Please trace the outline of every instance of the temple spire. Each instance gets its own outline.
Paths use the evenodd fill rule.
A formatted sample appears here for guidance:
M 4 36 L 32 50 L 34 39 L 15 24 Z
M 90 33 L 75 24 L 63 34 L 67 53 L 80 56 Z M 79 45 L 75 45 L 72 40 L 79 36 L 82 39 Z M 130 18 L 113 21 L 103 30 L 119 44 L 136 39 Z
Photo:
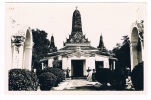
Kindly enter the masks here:
M 101 33 L 100 38 L 99 46 L 97 47 L 99 50 L 100 51 L 105 51 L 104 42 L 103 41 L 103 37 Z
M 73 35 L 78 32 L 80 32 L 83 36 L 82 29 L 81 16 L 81 15 L 78 9 L 77 10 L 77 6 L 76 9 L 73 13 L 72 24 L 72 30 L 71 35 Z
M 72 28 L 71 35 L 69 35 L 69 39 L 66 38 L 66 42 L 64 44 L 65 47 L 66 45 L 70 46 L 68 45 L 77 46 L 77 44 L 82 46 L 86 45 L 84 46 L 90 45 L 90 41 L 87 41 L 89 40 L 85 38 L 85 34 L 84 36 L 82 30 L 81 15 L 78 9 L 77 10 L 77 6 L 74 12 L 73 11 L 72 22 Z
M 54 38 L 52 34 L 50 44 L 50 52 L 52 52 L 57 51 L 57 47 L 55 47 Z

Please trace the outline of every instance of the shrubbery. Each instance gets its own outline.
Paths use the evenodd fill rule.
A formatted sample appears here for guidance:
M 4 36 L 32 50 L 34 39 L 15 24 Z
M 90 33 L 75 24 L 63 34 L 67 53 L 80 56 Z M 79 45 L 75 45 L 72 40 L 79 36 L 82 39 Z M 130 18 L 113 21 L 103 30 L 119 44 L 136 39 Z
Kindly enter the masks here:
M 46 72 L 50 72 L 54 74 L 57 78 L 57 83 L 56 84 L 60 83 L 61 82 L 65 79 L 65 76 L 64 71 L 58 68 L 55 68 L 49 67 L 44 69 L 43 68 L 42 73 Z
M 126 79 L 124 72 L 121 68 L 116 68 L 115 70 L 111 71 L 110 69 L 104 68 L 98 68 L 96 72 L 96 77 L 97 81 L 105 85 L 107 84 L 105 83 L 110 83 L 111 84 L 113 89 L 120 90 L 124 90 L 125 89 Z
M 101 83 L 105 85 L 108 83 L 112 82 L 112 74 L 111 70 L 110 70 L 106 68 L 98 68 L 96 71 L 96 80 Z
M 39 77 L 40 89 L 43 90 L 51 90 L 52 87 L 56 84 L 57 78 L 55 75 L 50 72 L 46 72 L 42 73 L 41 75 L 39 75 L 38 79 Z
M 36 74 L 26 69 L 13 69 L 9 70 L 9 90 L 12 91 L 12 90 L 19 91 L 23 90 L 28 91 L 36 91 L 38 88 L 38 83 L 39 85 L 38 80 L 38 79 Z
M 113 80 L 112 78 L 112 84 L 115 89 L 119 90 L 123 90 L 125 87 L 126 82 L 126 78 L 124 74 L 124 71 L 120 68 L 116 68 L 113 72 L 112 76 Z
M 144 71 L 143 62 L 140 63 L 134 67 L 133 71 L 132 69 L 131 77 L 133 85 L 136 91 L 137 90 L 143 90 L 144 88 L 144 72 L 143 74 Z

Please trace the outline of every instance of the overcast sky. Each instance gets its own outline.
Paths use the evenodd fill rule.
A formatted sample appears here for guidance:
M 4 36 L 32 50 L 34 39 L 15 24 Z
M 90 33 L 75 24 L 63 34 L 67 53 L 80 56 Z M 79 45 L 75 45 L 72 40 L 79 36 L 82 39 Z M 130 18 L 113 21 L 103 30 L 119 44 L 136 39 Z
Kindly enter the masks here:
M 49 40 L 52 34 L 53 34 L 55 40 L 55 44 L 57 47 L 59 49 L 63 47 L 63 41 L 66 41 L 66 38 L 69 38 L 69 34 L 71 34 L 72 24 L 72 17 L 73 13 L 77 6 L 81 14 L 81 18 L 82 24 L 83 34 L 86 34 L 86 38 L 90 41 L 92 46 L 97 47 L 99 44 L 99 39 L 101 34 L 102 34 L 104 42 L 105 47 L 110 50 L 114 47 L 115 47 L 117 42 L 118 43 L 122 41 L 121 40 L 122 36 L 131 34 L 130 33 L 130 29 L 132 24 L 133 23 L 137 20 L 144 19 L 146 15 L 145 9 L 146 5 L 142 3 L 7 3 L 6 6 L 6 27 L 8 28 L 12 28 L 13 32 L 12 34 L 16 32 L 17 32 L 17 30 L 22 28 L 22 27 L 27 25 L 33 29 L 38 28 L 38 29 L 46 31 L 48 34 L 48 38 Z M 12 18 L 13 19 L 15 20 L 14 24 L 10 23 Z M 15 24 L 19 24 L 18 26 L 15 26 Z M 11 26 L 14 25 L 14 28 Z

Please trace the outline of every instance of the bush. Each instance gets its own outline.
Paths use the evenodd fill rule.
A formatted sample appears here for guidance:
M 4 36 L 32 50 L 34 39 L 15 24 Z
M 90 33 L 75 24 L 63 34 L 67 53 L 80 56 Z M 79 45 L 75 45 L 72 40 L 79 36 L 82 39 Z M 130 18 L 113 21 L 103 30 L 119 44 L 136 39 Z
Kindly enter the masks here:
M 26 69 L 12 69 L 10 70 L 9 71 L 9 88 L 10 92 L 12 90 L 19 91 L 23 90 L 28 91 L 36 91 L 38 88 L 39 82 L 38 84 L 38 79 L 36 74 Z
M 98 68 L 96 71 L 96 80 L 101 83 L 105 85 L 108 83 L 112 82 L 112 74 L 111 70 L 110 70 L 106 68 Z
M 144 88 L 144 75 L 143 70 L 144 72 L 143 63 L 142 61 L 141 63 L 140 63 L 134 67 L 133 71 L 132 69 L 131 77 L 133 85 L 136 91 L 137 90 L 143 90 Z
M 39 77 L 40 89 L 43 90 L 51 90 L 51 89 L 56 83 L 57 79 L 55 75 L 50 72 L 46 72 L 42 73 L 41 75 L 39 75 L 38 79 Z
M 125 87 L 126 82 L 126 78 L 124 72 L 121 68 L 116 68 L 113 72 L 112 77 L 113 75 L 113 77 L 112 81 L 113 79 L 112 83 L 113 87 L 118 90 L 123 90 Z
M 34 65 L 35 70 L 36 68 L 36 72 L 37 76 L 41 74 L 42 68 L 42 67 L 41 63 L 39 63 L 35 62 Z
M 61 82 L 65 79 L 65 76 L 64 71 L 58 68 L 47 67 L 49 68 L 44 68 L 42 71 L 42 73 L 46 72 L 50 72 L 54 74 L 57 78 L 57 84 Z

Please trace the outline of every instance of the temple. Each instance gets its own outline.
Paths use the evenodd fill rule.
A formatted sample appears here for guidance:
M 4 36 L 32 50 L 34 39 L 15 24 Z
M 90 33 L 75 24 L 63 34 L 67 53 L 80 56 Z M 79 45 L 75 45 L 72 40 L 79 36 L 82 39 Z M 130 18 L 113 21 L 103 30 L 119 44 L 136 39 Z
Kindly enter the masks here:
M 54 44 L 54 37 L 51 38 L 51 46 L 52 46 L 51 50 L 53 50 L 53 52 L 48 53 L 48 56 L 40 60 L 43 62 L 47 60 L 48 64 L 47 62 L 48 67 L 53 67 L 53 63 L 57 58 L 59 65 L 58 63 L 58 67 L 64 70 L 69 69 L 70 69 L 70 73 L 69 73 L 71 77 L 83 77 L 87 75 L 88 68 L 89 69 L 97 69 L 98 67 L 107 68 L 112 70 L 115 69 L 115 63 L 116 59 L 106 52 L 103 42 L 103 38 L 101 34 L 100 38 L 100 42 L 98 48 L 91 46 L 91 42 L 85 36 L 83 33 L 82 28 L 82 23 L 80 11 L 76 8 L 77 9 L 73 12 L 72 23 L 72 28 L 71 35 L 69 35 L 69 36 L 63 44 L 64 47 L 58 50 L 54 50 L 52 49 L 56 49 L 55 45 Z

